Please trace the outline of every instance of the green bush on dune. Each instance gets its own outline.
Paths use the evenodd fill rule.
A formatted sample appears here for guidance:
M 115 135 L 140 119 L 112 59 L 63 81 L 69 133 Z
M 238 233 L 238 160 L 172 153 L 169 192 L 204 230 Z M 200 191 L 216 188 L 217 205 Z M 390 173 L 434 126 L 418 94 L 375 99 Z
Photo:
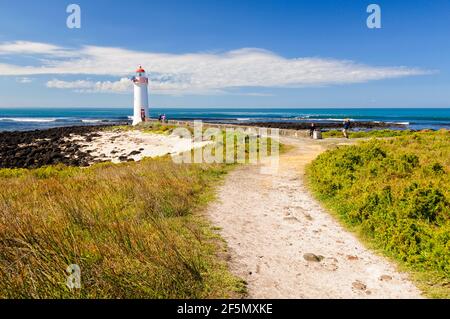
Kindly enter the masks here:
M 419 133 L 387 140 L 371 140 L 362 142 L 355 146 L 342 147 L 323 153 L 308 168 L 309 181 L 314 193 L 346 223 L 352 226 L 369 241 L 411 269 L 416 271 L 425 278 L 422 283 L 431 295 L 450 297 L 450 133 L 446 130 L 432 133 Z

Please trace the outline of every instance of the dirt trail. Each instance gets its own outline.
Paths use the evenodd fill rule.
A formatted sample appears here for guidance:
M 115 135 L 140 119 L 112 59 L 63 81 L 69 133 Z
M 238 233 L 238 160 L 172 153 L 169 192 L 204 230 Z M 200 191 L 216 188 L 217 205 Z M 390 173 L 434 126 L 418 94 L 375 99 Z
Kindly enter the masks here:
M 291 151 L 280 156 L 280 164 L 278 172 L 270 175 L 261 173 L 261 167 L 253 165 L 241 167 L 230 173 L 219 192 L 219 200 L 210 207 L 208 213 L 214 225 L 221 227 L 220 233 L 227 243 L 231 257 L 230 264 L 231 271 L 248 282 L 248 298 L 421 298 L 421 293 L 408 279 L 406 274 L 399 273 L 392 264 L 383 258 L 369 251 L 350 233 L 344 230 L 310 195 L 306 190 L 303 181 L 303 170 L 306 165 L 325 149 L 324 144 L 331 141 L 318 142 L 307 139 L 285 139 L 281 142 L 295 146 Z

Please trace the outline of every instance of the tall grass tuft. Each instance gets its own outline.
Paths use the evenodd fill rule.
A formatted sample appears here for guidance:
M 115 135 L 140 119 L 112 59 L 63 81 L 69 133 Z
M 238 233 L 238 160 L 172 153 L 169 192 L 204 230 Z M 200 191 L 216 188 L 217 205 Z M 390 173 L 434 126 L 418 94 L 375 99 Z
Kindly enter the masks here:
M 61 166 L 49 167 L 31 170 L 17 169 L 0 169 L 0 298 L 197 298 L 232 297 L 241 287 L 239 281 L 227 272 L 226 266 L 215 256 L 220 248 L 217 239 L 206 222 L 196 211 L 212 198 L 211 185 L 225 173 L 226 167 L 222 165 L 176 165 L 169 158 L 147 159 L 137 163 L 111 164 L 99 164 L 86 169 Z M 66 268 L 71 264 L 78 264 L 81 270 L 81 289 L 69 289 L 66 284 L 67 277 Z

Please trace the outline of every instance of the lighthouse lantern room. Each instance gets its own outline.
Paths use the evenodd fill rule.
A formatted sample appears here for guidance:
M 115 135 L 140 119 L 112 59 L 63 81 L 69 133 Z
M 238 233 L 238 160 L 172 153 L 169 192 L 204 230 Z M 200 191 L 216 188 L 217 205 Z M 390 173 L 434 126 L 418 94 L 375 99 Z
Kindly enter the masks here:
M 134 104 L 133 125 L 136 125 L 142 122 L 147 120 L 149 117 L 148 94 L 147 88 L 148 86 L 148 79 L 145 70 L 140 65 L 136 71 L 136 75 L 132 79 L 134 86 Z

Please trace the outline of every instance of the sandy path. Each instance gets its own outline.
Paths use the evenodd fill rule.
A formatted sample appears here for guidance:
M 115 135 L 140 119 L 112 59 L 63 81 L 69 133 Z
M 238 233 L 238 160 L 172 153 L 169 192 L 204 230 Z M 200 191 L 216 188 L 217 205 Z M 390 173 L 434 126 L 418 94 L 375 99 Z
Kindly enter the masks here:
M 248 298 L 420 298 L 420 291 L 408 280 L 406 275 L 396 271 L 394 266 L 383 258 L 369 251 L 350 233 L 346 231 L 309 195 L 304 186 L 302 168 L 324 150 L 323 143 L 300 139 L 284 139 L 284 143 L 295 145 L 295 149 L 281 156 L 279 171 L 271 175 L 260 174 L 260 166 L 243 166 L 230 173 L 219 192 L 219 200 L 210 207 L 208 213 L 214 225 L 221 227 L 220 233 L 227 243 L 231 257 L 230 264 L 231 271 L 248 282 Z M 325 257 L 320 261 L 307 261 L 304 255 L 310 253 Z

